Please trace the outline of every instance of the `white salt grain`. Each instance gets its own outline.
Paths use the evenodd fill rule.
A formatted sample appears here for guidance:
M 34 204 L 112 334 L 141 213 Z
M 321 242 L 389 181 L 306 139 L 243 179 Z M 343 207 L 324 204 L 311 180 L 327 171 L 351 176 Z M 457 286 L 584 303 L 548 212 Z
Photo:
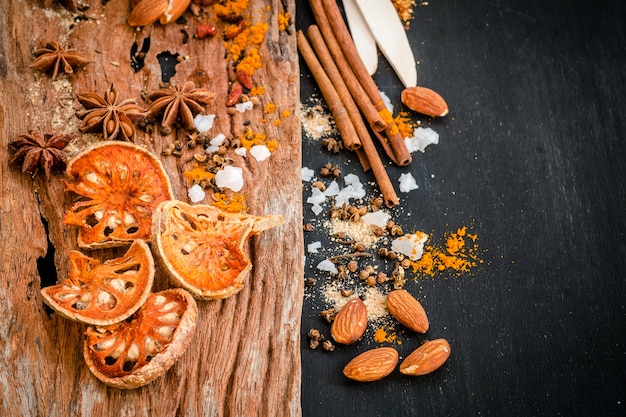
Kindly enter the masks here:
M 244 182 L 243 179 L 243 172 L 241 168 L 229 165 L 228 165 L 216 173 L 215 178 L 216 185 L 220 188 L 228 188 L 236 192 L 240 191 L 243 187 Z
M 412 190 L 419 188 L 414 177 L 413 177 L 411 173 L 404 173 L 400 175 L 399 180 L 400 185 L 399 186 L 400 191 L 406 193 L 410 192 Z
M 340 189 L 338 184 L 334 179 L 326 188 L 325 192 L 324 190 L 324 195 L 328 197 L 335 196 L 339 193 Z
M 319 189 L 315 187 L 312 187 L 312 192 L 311 196 L 307 198 L 307 203 L 314 204 L 320 204 L 326 201 L 326 197 L 323 192 Z
M 413 234 L 407 234 L 393 240 L 391 245 L 391 249 L 396 252 L 408 256 L 410 260 L 415 261 L 419 260 L 423 254 L 424 245 L 428 237 L 427 234 L 419 231 Z
M 244 147 L 240 147 L 235 149 L 235 153 L 240 156 L 245 157 L 247 156 L 247 149 Z
M 307 245 L 307 249 L 308 253 L 318 253 L 318 249 L 322 248 L 321 247 L 321 241 L 316 241 Z
M 235 106 L 236 110 L 241 113 L 245 112 L 247 110 L 252 110 L 253 106 L 253 103 L 250 101 L 246 101 L 248 102 L 237 103 Z
M 384 92 L 380 91 L 379 91 L 384 103 L 386 108 L 393 114 L 393 111 L 394 107 L 391 100 L 390 99 Z
M 329 272 L 332 274 L 337 274 L 338 270 L 333 262 L 327 259 L 323 261 L 322 261 L 318 264 L 316 268 L 321 271 Z
M 196 203 L 203 200 L 204 199 L 206 194 L 205 192 L 199 184 L 194 185 L 188 189 L 188 195 L 192 203 Z
M 258 161 L 263 161 L 268 158 L 271 154 L 271 153 L 267 147 L 268 146 L 262 145 L 254 145 L 256 146 L 252 146 L 250 150 L 250 154 Z
M 311 169 L 307 167 L 302 167 L 301 170 L 301 174 L 302 180 L 307 182 L 312 180 L 311 179 L 314 177 L 314 170 Z
M 426 147 L 431 144 L 439 144 L 439 134 L 430 128 L 417 127 L 413 133 L 413 137 L 405 138 L 405 143 L 410 153 L 417 151 L 424 152 Z
M 316 216 L 320 214 L 323 210 L 323 208 L 322 206 L 318 204 L 314 204 L 311 209 L 313 209 L 312 210 Z
M 385 227 L 389 219 L 389 214 L 381 210 L 377 210 L 379 211 L 366 213 L 365 215 L 361 216 L 361 220 L 367 224 L 368 224 L 380 227 Z
M 215 115 L 213 114 L 207 115 L 203 115 L 199 114 L 194 117 L 194 125 L 197 131 L 202 133 L 211 129 L 214 123 Z

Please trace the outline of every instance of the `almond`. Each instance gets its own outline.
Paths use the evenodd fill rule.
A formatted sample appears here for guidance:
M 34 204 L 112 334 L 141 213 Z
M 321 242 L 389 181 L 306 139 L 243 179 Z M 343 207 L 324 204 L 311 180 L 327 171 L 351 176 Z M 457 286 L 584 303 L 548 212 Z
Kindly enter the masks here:
M 351 360 L 344 368 L 343 372 L 346 377 L 353 380 L 363 382 L 368 382 L 380 380 L 391 373 L 395 368 L 398 362 L 398 353 L 394 348 L 388 347 L 382 347 L 369 350 L 360 354 Z
M 146 26 L 158 20 L 163 14 L 168 7 L 168 0 L 141 0 L 132 10 L 128 18 L 128 24 L 131 26 Z
M 449 343 L 444 339 L 440 338 L 431 341 L 427 341 L 405 358 L 399 367 L 402 374 L 415 376 L 424 375 L 433 372 L 444 364 L 448 358 L 451 351 Z
M 175 21 L 177 19 L 186 11 L 190 4 L 191 0 L 169 0 L 168 6 L 159 20 L 161 24 L 165 25 Z
M 393 317 L 406 327 L 418 333 L 424 333 L 428 330 L 429 326 L 428 318 L 424 309 L 420 302 L 416 299 L 408 292 L 405 290 L 401 289 L 399 290 L 394 290 L 388 293 L 386 301 L 387 308 Z
M 448 113 L 448 106 L 444 99 L 439 94 L 432 90 L 424 87 L 408 87 L 401 92 L 401 102 L 410 109 L 419 113 L 434 117 L 445 117 Z
M 368 320 L 367 315 L 367 310 L 365 305 L 361 299 L 356 298 L 347 302 L 336 315 L 331 327 L 331 334 L 335 342 L 348 345 L 356 342 L 364 333 L 366 329 Z

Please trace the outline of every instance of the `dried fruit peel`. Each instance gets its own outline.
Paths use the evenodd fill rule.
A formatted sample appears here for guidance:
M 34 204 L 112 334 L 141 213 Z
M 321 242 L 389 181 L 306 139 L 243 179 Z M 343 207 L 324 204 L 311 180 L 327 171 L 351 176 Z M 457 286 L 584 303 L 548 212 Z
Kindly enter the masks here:
M 168 371 L 186 350 L 195 331 L 197 316 L 197 304 L 191 295 L 185 290 L 178 288 L 151 294 L 145 304 L 134 315 L 123 322 L 108 326 L 90 326 L 86 329 L 83 353 L 85 360 L 90 370 L 99 380 L 112 387 L 123 389 L 133 389 L 148 384 Z
M 150 295 L 155 273 L 154 261 L 147 243 L 137 239 L 123 256 L 103 262 L 85 255 L 78 251 L 69 252 L 70 269 L 68 278 L 59 284 L 43 288 L 41 292 L 44 302 L 61 315 L 71 320 L 94 325 L 109 325 L 123 321 L 138 310 Z
M 258 216 L 241 213 L 229 213 L 209 205 L 190 205 L 180 201 L 171 200 L 160 204 L 154 214 L 152 234 L 152 246 L 156 257 L 169 275 L 173 283 L 186 289 L 195 297 L 201 299 L 220 299 L 234 295 L 242 289 L 246 278 L 252 266 L 251 262 L 245 252 L 244 245 L 250 236 L 280 225 L 284 222 L 283 217 L 274 215 Z
M 89 249 L 127 245 L 136 239 L 150 240 L 152 214 L 159 203 L 174 198 L 170 181 L 160 161 L 143 147 L 128 142 L 111 142 L 107 141 L 96 144 L 82 151 L 69 161 L 66 171 L 70 181 L 64 181 L 67 190 L 82 196 L 65 214 L 63 220 L 65 224 L 80 226 L 78 237 L 78 246 Z

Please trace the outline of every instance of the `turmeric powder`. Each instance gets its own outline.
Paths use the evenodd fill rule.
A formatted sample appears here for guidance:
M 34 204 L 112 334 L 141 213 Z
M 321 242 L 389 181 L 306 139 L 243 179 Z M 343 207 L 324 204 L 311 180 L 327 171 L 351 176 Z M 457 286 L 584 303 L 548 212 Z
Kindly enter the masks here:
M 246 204 L 246 198 L 245 194 L 237 193 L 233 193 L 230 197 L 225 193 L 218 193 L 213 194 L 213 199 L 214 201 L 210 204 L 221 209 L 224 211 L 232 213 L 248 213 L 248 208 Z
M 444 248 L 431 245 L 425 247 L 423 255 L 419 260 L 411 262 L 412 267 L 414 272 L 423 274 L 429 276 L 434 276 L 435 273 L 450 270 L 458 275 L 469 272 L 475 267 L 483 262 L 478 256 L 477 235 L 468 233 L 466 225 L 453 232 L 446 235 Z M 473 243 L 471 246 L 469 242 Z

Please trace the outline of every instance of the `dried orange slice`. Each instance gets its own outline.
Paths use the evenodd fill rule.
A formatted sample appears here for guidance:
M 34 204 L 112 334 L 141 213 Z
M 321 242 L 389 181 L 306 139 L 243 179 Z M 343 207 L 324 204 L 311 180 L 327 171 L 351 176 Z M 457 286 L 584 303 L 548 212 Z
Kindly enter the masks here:
M 83 351 L 85 360 L 91 372 L 100 380 L 110 386 L 122 389 L 133 389 L 147 384 L 166 373 L 185 351 L 195 331 L 197 315 L 197 306 L 193 297 L 185 290 L 178 288 L 150 294 L 148 300 L 133 316 L 122 322 L 107 326 L 89 326 L 86 331 Z
M 284 223 L 283 217 L 274 215 L 260 216 L 238 213 L 228 213 L 209 205 L 190 205 L 180 201 L 171 200 L 161 203 L 155 212 L 153 220 L 152 246 L 156 259 L 160 261 L 174 283 L 188 290 L 195 297 L 201 299 L 217 299 L 229 297 L 240 291 L 252 265 L 244 250 L 245 241 L 252 235 Z
M 160 161 L 143 147 L 127 142 L 107 142 L 99 143 L 81 152 L 69 161 L 66 171 L 71 181 L 64 181 L 67 189 L 83 197 L 66 212 L 63 220 L 66 224 L 80 226 L 78 237 L 79 246 L 90 249 L 126 245 L 137 239 L 149 240 L 153 211 L 159 203 L 172 198 L 173 194 L 170 181 Z
M 62 283 L 41 289 L 44 302 L 63 316 L 72 320 L 97 325 L 107 325 L 123 321 L 138 310 L 146 300 L 150 294 L 155 272 L 154 262 L 148 244 L 140 240 L 136 240 L 122 257 L 109 260 L 102 263 L 98 260 L 84 255 L 77 251 L 69 251 L 70 270 L 67 278 Z

